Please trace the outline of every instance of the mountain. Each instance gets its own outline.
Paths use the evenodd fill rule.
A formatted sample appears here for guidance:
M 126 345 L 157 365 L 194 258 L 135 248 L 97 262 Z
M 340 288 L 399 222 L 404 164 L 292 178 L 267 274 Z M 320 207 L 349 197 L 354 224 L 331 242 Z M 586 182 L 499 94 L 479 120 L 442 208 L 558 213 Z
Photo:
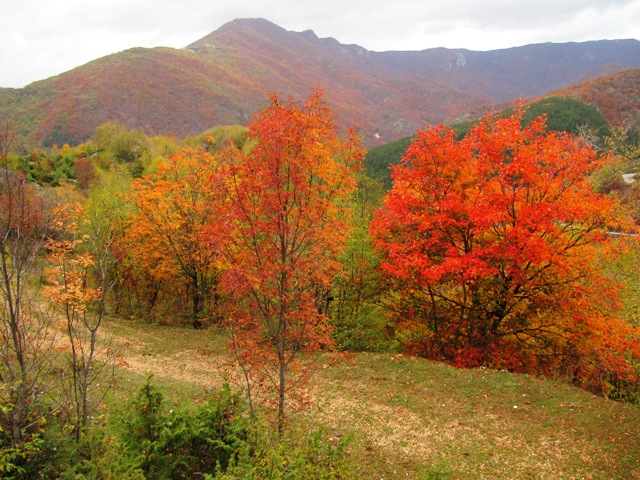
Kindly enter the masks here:
M 535 45 L 485 52 L 439 48 L 413 52 L 372 52 L 356 45 L 344 45 L 331 38 L 318 38 L 312 31 L 290 32 L 262 19 L 234 20 L 184 49 L 158 48 L 135 48 L 104 57 L 60 75 L 31 84 L 21 89 L 0 89 L 0 116 L 15 126 L 27 146 L 83 142 L 90 137 L 97 126 L 108 121 L 117 122 L 129 128 L 140 128 L 149 134 L 194 135 L 214 125 L 244 123 L 267 103 L 270 92 L 303 100 L 313 88 L 321 88 L 330 107 L 343 128 L 355 124 L 369 145 L 381 144 L 410 134 L 418 127 L 444 122 L 475 109 L 513 98 L 530 97 L 627 68 L 640 66 L 640 41 L 625 40 Z
M 625 125 L 640 132 L 640 68 L 634 68 L 601 77 L 557 90 L 553 94 L 560 97 L 572 98 L 596 107 L 603 117 L 609 124 L 618 125 Z

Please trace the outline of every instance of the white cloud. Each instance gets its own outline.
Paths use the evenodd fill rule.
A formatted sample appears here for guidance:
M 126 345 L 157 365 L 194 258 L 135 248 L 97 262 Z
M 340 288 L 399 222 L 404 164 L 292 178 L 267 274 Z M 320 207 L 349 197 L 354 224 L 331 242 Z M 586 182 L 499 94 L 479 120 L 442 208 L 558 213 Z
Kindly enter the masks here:
M 36 80 L 58 74 L 102 56 L 136 46 L 159 46 L 184 47 L 235 18 L 265 18 L 289 30 L 300 31 L 312 28 L 320 37 L 333 37 L 344 44 L 354 43 L 371 50 L 416 50 L 438 47 L 484 50 L 510 47 L 530 43 L 580 41 L 595 39 L 640 38 L 640 0 L 530 0 L 515 2 L 511 0 L 459 0 L 452 5 L 449 0 L 400 0 L 392 3 L 387 0 L 326 0 L 322 2 L 239 0 L 231 2 L 213 2 L 209 0 L 112 0 L 108 2 L 93 0 L 22 0 L 9 2 L 1 8 L 4 26 L 0 30 L 0 87 L 19 87 Z

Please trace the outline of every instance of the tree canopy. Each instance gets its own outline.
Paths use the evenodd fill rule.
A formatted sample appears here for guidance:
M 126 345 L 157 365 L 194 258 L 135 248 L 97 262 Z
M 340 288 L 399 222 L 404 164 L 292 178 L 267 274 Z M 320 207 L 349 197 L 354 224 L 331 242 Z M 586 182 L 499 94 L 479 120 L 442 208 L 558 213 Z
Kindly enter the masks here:
M 211 247 L 218 252 L 226 265 L 220 281 L 230 298 L 229 326 L 233 334 L 233 346 L 249 380 L 271 379 L 277 393 L 278 416 L 281 422 L 284 415 L 285 395 L 294 378 L 301 378 L 297 365 L 299 352 L 311 353 L 333 345 L 327 317 L 321 307 L 333 277 L 341 268 L 338 259 L 345 246 L 349 224 L 349 211 L 345 202 L 356 186 L 355 171 L 360 168 L 363 151 L 353 133 L 347 138 L 340 137 L 331 114 L 324 104 L 320 92 L 315 92 L 304 104 L 273 97 L 270 105 L 249 124 L 248 136 L 255 144 L 250 153 L 243 152 L 232 144 L 220 154 L 220 168 L 212 178 L 217 195 L 216 215 L 205 235 Z
M 599 382 L 604 371 L 623 376 L 631 373 L 627 355 L 639 355 L 638 332 L 617 318 L 616 285 L 603 275 L 599 267 L 621 242 L 609 232 L 628 232 L 632 227 L 615 201 L 594 191 L 588 175 L 601 165 L 597 153 L 570 135 L 548 132 L 544 119 L 533 120 L 529 126 L 522 127 L 522 110 L 512 116 L 484 119 L 460 140 L 452 130 L 441 127 L 419 132 L 400 165 L 392 170 L 394 184 L 370 228 L 383 255 L 382 270 L 397 283 L 394 306 L 398 314 L 397 323 L 409 351 L 465 367 L 484 365 L 520 371 L 559 371 L 584 382 Z

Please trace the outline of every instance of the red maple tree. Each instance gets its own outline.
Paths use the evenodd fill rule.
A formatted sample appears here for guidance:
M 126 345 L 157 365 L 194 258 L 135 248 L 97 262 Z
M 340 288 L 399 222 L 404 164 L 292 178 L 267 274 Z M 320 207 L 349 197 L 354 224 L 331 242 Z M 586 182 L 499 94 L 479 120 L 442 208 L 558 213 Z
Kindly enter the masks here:
M 630 375 L 629 354 L 638 355 L 638 331 L 617 318 L 616 286 L 598 267 L 621 241 L 610 232 L 628 232 L 631 227 L 615 202 L 593 190 L 588 175 L 601 165 L 597 153 L 570 136 L 547 132 L 542 118 L 523 129 L 520 110 L 510 118 L 486 118 L 460 140 L 453 131 L 442 127 L 418 132 L 401 165 L 393 169 L 394 184 L 371 225 L 371 232 L 384 256 L 382 268 L 397 284 L 393 305 L 398 313 L 398 327 L 409 351 L 464 367 L 486 365 L 520 371 L 560 371 L 576 380 L 597 384 L 607 375 Z
M 231 145 L 219 155 L 220 166 L 212 181 L 218 196 L 215 217 L 205 235 L 212 248 L 219 252 L 225 264 L 221 282 L 231 299 L 228 325 L 233 335 L 232 344 L 237 358 L 244 369 L 249 387 L 254 382 L 271 384 L 275 387 L 279 424 L 281 428 L 285 412 L 285 396 L 295 381 L 304 377 L 298 360 L 302 352 L 309 354 L 333 345 L 327 318 L 321 307 L 333 276 L 341 268 L 337 259 L 347 240 L 349 211 L 345 201 L 356 186 L 354 171 L 359 168 L 363 153 L 353 132 L 346 140 L 340 137 L 319 92 L 315 92 L 304 104 L 272 97 L 270 106 L 256 117 L 248 126 L 252 147 L 248 152 Z

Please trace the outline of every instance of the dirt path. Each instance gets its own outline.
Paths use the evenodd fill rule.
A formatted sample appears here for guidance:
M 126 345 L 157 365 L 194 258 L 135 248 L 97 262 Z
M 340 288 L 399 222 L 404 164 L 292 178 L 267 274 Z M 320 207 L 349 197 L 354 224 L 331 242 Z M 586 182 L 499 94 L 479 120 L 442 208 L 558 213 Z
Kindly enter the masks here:
M 198 384 L 209 390 L 215 390 L 221 388 L 223 384 L 232 375 L 232 366 L 227 352 L 217 352 L 205 347 L 206 343 L 196 344 L 186 348 L 183 341 L 177 342 L 176 349 L 166 345 L 162 351 L 158 351 L 156 344 L 167 342 L 152 338 L 148 333 L 143 333 L 134 327 L 128 327 L 126 333 L 114 332 L 112 328 L 108 328 L 108 334 L 121 354 L 120 366 L 140 375 L 154 374 L 155 376 L 171 380 Z M 122 329 L 121 324 L 118 330 Z

